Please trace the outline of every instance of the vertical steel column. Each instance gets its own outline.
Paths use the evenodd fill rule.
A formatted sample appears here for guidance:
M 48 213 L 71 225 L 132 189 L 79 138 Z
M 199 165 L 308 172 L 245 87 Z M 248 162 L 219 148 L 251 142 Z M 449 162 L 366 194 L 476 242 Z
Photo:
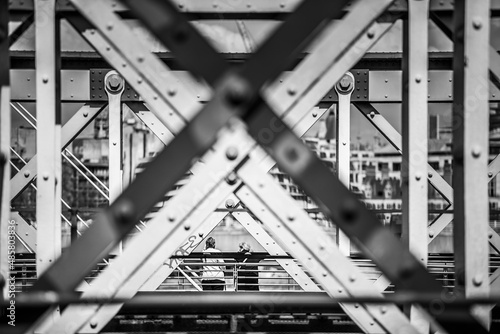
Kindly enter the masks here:
M 456 292 L 467 297 L 484 297 L 489 295 L 488 273 L 489 256 L 488 241 L 489 214 L 487 186 L 488 182 L 488 162 L 489 106 L 488 101 L 489 31 L 490 27 L 489 18 L 490 0 L 462 0 L 455 2 L 454 39 L 453 134 L 453 166 L 454 208 L 454 244 L 456 275 Z M 489 327 L 490 315 L 488 307 L 475 307 L 473 312 L 485 327 Z
M 36 93 L 37 97 L 36 108 L 38 114 L 37 145 L 37 154 L 40 158 L 37 167 L 37 200 L 36 204 L 37 226 L 37 272 L 39 276 L 61 253 L 61 228 L 60 209 L 61 175 L 60 135 L 61 129 L 60 115 L 59 74 L 57 60 L 59 52 L 58 45 L 58 23 L 55 10 L 55 0 L 35 1 L 36 35 Z
M 403 80 L 402 85 L 403 89 L 402 120 L 403 143 L 402 186 L 403 193 L 402 208 L 403 221 L 402 232 L 402 239 L 414 256 L 426 266 L 428 255 L 427 231 L 428 221 L 428 206 L 427 195 L 428 189 L 427 176 L 428 108 L 427 103 L 428 79 L 428 68 L 427 64 L 429 0 L 409 0 L 408 5 L 408 18 L 404 20 L 403 47 Z M 415 305 L 409 305 L 408 309 L 412 324 L 422 333 L 429 333 L 429 322 Z
M 108 186 L 109 190 L 109 202 L 110 204 L 122 193 L 122 135 L 122 109 L 121 96 L 124 90 L 124 79 L 115 71 L 109 71 L 105 77 L 105 90 L 108 97 L 108 162 L 109 182 Z M 121 241 L 118 246 L 111 254 L 121 253 L 123 245 Z
M 122 192 L 122 117 L 121 98 L 124 88 L 124 79 L 115 71 L 109 71 L 105 77 L 105 89 L 108 96 L 109 106 L 109 125 L 108 129 L 109 133 L 109 159 L 109 200 L 111 204 Z
M 0 132 L 0 152 L 3 165 L 3 175 L 0 174 L 1 179 L 0 198 L 0 245 L 2 245 L 0 249 L 0 279 L 4 278 L 4 282 L 8 281 L 10 271 L 8 257 L 9 253 L 8 244 L 9 237 L 10 193 L 10 167 L 9 163 L 10 157 L 10 137 L 11 125 L 9 67 L 10 67 L 8 29 L 8 23 L 9 19 L 8 10 L 8 1 L 1 1 L 0 4 Z M 5 284 L 5 289 L 0 290 L 0 299 L 7 298 L 8 284 Z
M 335 86 L 335 89 L 338 95 L 338 106 L 336 128 L 337 126 L 337 136 L 336 140 L 337 154 L 336 158 L 337 168 L 337 173 L 340 181 L 348 188 L 350 187 L 350 103 L 351 95 L 354 89 L 354 76 L 348 71 Z M 350 241 L 347 235 L 337 227 L 337 232 L 336 236 L 338 246 L 343 255 L 350 256 Z

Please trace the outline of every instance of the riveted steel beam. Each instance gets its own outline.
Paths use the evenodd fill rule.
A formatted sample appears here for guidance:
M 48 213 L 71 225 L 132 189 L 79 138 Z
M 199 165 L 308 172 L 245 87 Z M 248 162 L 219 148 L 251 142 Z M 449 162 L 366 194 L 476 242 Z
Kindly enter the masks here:
M 151 131 L 164 145 L 168 145 L 169 142 L 173 140 L 174 136 L 162 122 L 142 103 L 124 103 L 123 106 L 124 110 L 128 110 L 136 115 Z
M 114 71 L 108 72 L 104 80 L 105 84 L 105 90 L 109 101 L 108 106 L 109 126 L 108 130 L 109 164 L 109 201 L 112 202 L 118 197 L 122 190 L 122 120 L 123 118 L 121 104 L 121 96 L 125 87 L 125 81 Z
M 203 0 L 176 0 L 172 2 L 190 19 L 204 20 L 205 19 L 219 19 L 222 17 L 226 19 L 274 19 L 274 20 L 286 18 L 286 15 L 294 11 L 300 2 L 300 0 L 253 0 L 249 2 L 229 0 L 219 0 L 215 2 L 207 2 Z M 33 0 L 11 0 L 9 3 L 9 10 L 14 14 L 29 12 L 33 10 Z M 430 9 L 433 12 L 450 13 L 454 11 L 454 0 L 430 0 Z M 407 12 L 408 8 L 406 1 L 396 0 L 387 12 L 398 14 Z M 131 14 L 128 8 L 119 2 L 111 2 L 112 0 L 104 0 L 109 1 L 113 4 L 114 11 L 124 18 L 129 18 Z M 74 9 L 68 0 L 57 0 L 57 9 L 61 14 L 72 13 Z M 492 16 L 498 16 L 500 13 L 500 1 L 496 0 L 491 0 L 491 12 Z M 344 10 L 345 13 L 350 12 L 352 5 L 352 1 Z
M 350 142 L 351 127 L 350 116 L 351 98 L 352 94 L 356 87 L 354 76 L 348 71 L 335 86 L 336 91 L 339 99 L 337 114 L 336 131 L 337 138 L 336 143 L 337 152 L 336 159 L 337 174 L 340 181 L 345 187 L 349 189 L 350 185 L 351 153 L 350 150 L 351 140 Z M 351 247 L 349 238 L 344 232 L 337 227 L 337 232 L 336 236 L 338 245 L 341 252 L 346 256 L 350 256 Z
M 403 23 L 403 75 L 401 84 L 403 99 L 402 109 L 403 147 L 403 160 L 401 173 L 402 189 L 402 240 L 412 253 L 423 265 L 427 267 L 428 249 L 427 239 L 428 231 L 428 203 L 427 199 L 428 185 L 426 181 L 428 146 L 428 79 L 428 68 L 427 64 L 428 46 L 428 23 L 429 1 L 408 0 L 408 16 Z M 412 305 L 407 307 L 410 313 L 411 322 L 420 332 L 425 333 L 429 332 L 429 322 L 419 308 Z
M 194 95 L 182 87 L 164 64 L 156 57 L 148 51 L 148 45 L 142 40 L 136 37 L 131 28 L 116 15 L 112 11 L 112 6 L 111 2 L 73 0 L 72 2 L 85 18 L 100 30 L 98 34 L 93 31 L 84 30 L 76 21 L 71 21 L 80 31 L 84 31 L 83 35 L 93 44 L 97 45 L 97 50 L 114 65 L 116 69 L 137 92 L 152 106 L 162 102 L 170 106 L 163 110 L 159 109 L 157 115 L 166 124 L 170 124 L 176 131 L 171 131 L 176 134 L 184 124 L 184 117 L 191 119 L 200 107 Z M 148 83 L 151 89 L 142 89 L 141 83 Z M 120 49 L 120 54 L 116 53 L 115 48 Z
M 453 164 L 454 208 L 454 223 L 453 228 L 456 278 L 455 283 L 455 293 L 468 297 L 483 297 L 489 295 L 488 272 L 489 259 L 488 234 L 489 223 L 487 183 L 489 113 L 488 92 L 481 88 L 488 79 L 489 53 L 489 28 L 490 2 L 486 0 L 482 1 L 473 1 L 465 0 L 456 2 L 454 24 L 454 77 L 453 130 Z M 491 317 L 488 307 L 478 307 L 473 309 L 473 313 L 480 319 L 484 327 L 489 328 Z
M 35 2 L 35 17 L 37 22 L 46 22 L 46 24 L 36 26 L 37 38 L 36 44 L 37 54 L 37 62 L 36 85 L 38 99 L 36 104 L 39 115 L 37 137 L 37 153 L 44 158 L 37 162 L 37 174 L 41 176 L 37 178 L 37 224 L 38 228 L 37 239 L 37 272 L 39 276 L 59 257 L 61 250 L 61 222 L 60 218 L 61 168 L 60 144 L 61 126 L 60 106 L 58 89 L 59 85 L 59 69 L 57 63 L 59 48 L 58 21 L 55 16 L 55 0 Z
M 36 230 L 33 226 L 28 224 L 24 219 L 18 212 L 10 212 L 10 219 L 15 225 L 15 232 L 19 242 L 26 248 L 29 253 L 33 253 L 36 252 Z
M 362 56 L 387 30 L 390 25 L 381 25 L 373 22 L 393 1 L 372 1 L 368 2 L 360 1 L 354 5 L 352 12 L 348 15 L 333 29 L 327 29 L 320 35 L 318 44 L 313 48 L 312 52 L 304 61 L 299 64 L 283 84 L 278 80 L 271 84 L 271 88 L 264 92 L 266 100 L 278 113 L 282 110 L 292 113 L 303 108 L 310 108 L 318 102 L 333 87 L 332 83 L 336 83 Z M 302 98 L 293 101 L 289 96 L 296 96 Z
M 56 17 L 55 6 L 55 0 L 35 2 L 35 22 L 45 22 L 45 24 L 36 24 L 36 87 L 37 95 L 36 108 L 38 112 L 38 129 L 36 134 L 37 154 L 44 158 L 37 162 L 37 190 L 36 201 L 37 239 L 36 266 L 37 276 L 42 275 L 59 257 L 61 253 L 61 201 L 60 203 L 62 185 L 61 162 L 61 128 L 60 81 L 59 55 L 60 47 L 59 21 Z M 59 315 L 59 308 L 55 307 L 47 312 L 47 322 L 51 324 Z

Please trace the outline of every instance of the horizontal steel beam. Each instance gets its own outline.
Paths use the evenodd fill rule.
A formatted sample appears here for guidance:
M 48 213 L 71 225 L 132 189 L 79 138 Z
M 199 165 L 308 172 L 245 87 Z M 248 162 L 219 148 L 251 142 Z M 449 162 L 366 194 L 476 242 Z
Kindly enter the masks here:
M 78 294 L 63 296 L 34 293 L 19 294 L 16 298 L 16 307 L 23 308 L 34 308 L 57 304 L 62 305 L 75 304 L 112 303 L 124 303 L 120 314 L 171 314 L 227 314 L 248 313 L 259 314 L 282 313 L 319 313 L 342 312 L 339 303 L 380 304 L 394 304 L 428 303 L 434 301 L 438 298 L 449 298 L 451 307 L 460 307 L 466 305 L 487 304 L 500 302 L 500 296 L 496 295 L 488 297 L 463 299 L 455 297 L 451 294 L 445 297 L 441 294 L 396 293 L 381 297 L 362 296 L 356 297 L 332 298 L 324 292 L 208 292 L 186 291 L 180 292 L 140 291 L 132 299 L 80 298 Z
M 401 71 L 373 71 L 362 69 L 352 71 L 357 81 L 366 80 L 365 89 L 361 82 L 358 90 L 354 91 L 352 97 L 353 101 L 364 101 L 397 103 L 402 101 L 401 90 Z M 66 102 L 107 102 L 107 97 L 104 90 L 103 82 L 92 82 L 92 72 L 100 72 L 104 75 L 109 69 L 102 69 L 98 70 L 62 70 L 61 75 L 61 101 Z M 452 71 L 440 70 L 430 70 L 428 80 L 429 90 L 428 101 L 438 103 L 447 102 L 451 103 L 453 99 L 452 94 Z M 35 83 L 35 70 L 23 69 L 25 70 L 11 70 L 12 100 L 27 102 L 36 100 Z M 196 94 L 198 101 L 205 102 L 210 99 L 211 91 L 208 86 L 186 79 L 187 71 L 171 71 L 177 80 Z M 482 94 L 489 94 L 489 101 L 500 102 L 500 90 L 490 82 L 485 82 L 483 86 L 478 88 Z M 329 105 L 339 99 L 333 89 L 334 83 L 332 83 L 332 90 L 323 97 L 320 104 Z M 134 96 L 134 91 L 131 95 L 127 90 L 128 84 L 123 96 L 123 101 L 139 101 L 140 97 Z M 285 72 L 280 76 L 280 80 L 285 80 L 292 72 Z
M 61 65 L 63 69 L 81 70 L 94 68 L 99 69 L 109 68 L 109 64 L 96 52 L 90 52 L 82 50 L 81 52 L 65 52 L 61 51 Z M 371 52 L 364 55 L 363 58 L 352 68 L 359 69 L 388 70 L 400 70 L 402 61 L 402 52 L 389 52 L 385 53 Z M 10 50 L 11 64 L 11 69 L 35 69 L 35 55 L 34 50 Z M 451 52 L 429 52 L 429 70 L 451 70 L 453 56 Z M 248 53 L 243 53 L 236 52 L 232 53 L 222 53 L 221 56 L 236 67 L 252 56 Z M 154 52 L 171 70 L 184 70 L 175 60 L 174 55 L 170 52 Z M 302 53 L 296 60 L 297 63 L 307 56 L 307 53 Z
M 220 19 L 222 14 L 224 19 L 282 19 L 288 14 L 294 11 L 301 0 L 259 0 L 245 1 L 223 0 L 214 1 L 198 0 L 172 0 L 179 10 L 184 13 L 191 19 Z M 9 9 L 12 13 L 31 11 L 33 10 L 33 0 L 11 0 L 9 3 Z M 454 10 L 454 0 L 430 0 L 430 11 L 451 12 Z M 406 1 L 395 1 L 388 11 L 389 13 L 402 13 L 407 12 L 407 6 Z M 66 0 L 59 0 L 57 8 L 61 13 L 74 11 L 74 8 Z M 114 5 L 116 13 L 117 11 L 122 17 L 127 18 L 132 17 L 127 8 L 118 2 Z M 500 0 L 491 0 L 491 13 L 494 17 L 500 14 Z M 348 12 L 351 6 L 346 6 L 345 11 Z

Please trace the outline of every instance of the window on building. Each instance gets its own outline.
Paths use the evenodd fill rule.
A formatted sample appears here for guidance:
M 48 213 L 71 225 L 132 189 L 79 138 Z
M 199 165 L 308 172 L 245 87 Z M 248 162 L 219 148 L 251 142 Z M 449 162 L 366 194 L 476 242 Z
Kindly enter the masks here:
M 490 197 L 495 197 L 497 196 L 496 187 L 496 178 L 495 176 L 488 184 L 488 193 Z
M 429 162 L 429 164 L 434 170 L 438 171 L 439 169 L 439 162 L 435 161 L 431 162 Z
M 388 168 L 388 163 L 380 162 L 379 164 L 378 162 L 378 167 L 379 171 L 383 170 Z
M 393 165 L 393 171 L 401 171 L 401 163 L 397 162 L 394 162 Z

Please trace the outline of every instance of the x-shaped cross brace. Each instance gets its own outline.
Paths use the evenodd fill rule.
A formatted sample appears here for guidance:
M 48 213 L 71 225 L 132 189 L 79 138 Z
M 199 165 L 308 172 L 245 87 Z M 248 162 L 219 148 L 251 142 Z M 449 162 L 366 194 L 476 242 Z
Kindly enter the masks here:
M 131 8 L 178 57 L 185 66 L 202 77 L 215 88 L 215 96 L 158 157 L 141 176 L 136 179 L 72 248 L 41 276 L 34 288 L 40 290 L 53 290 L 61 292 L 71 292 L 88 270 L 114 246 L 149 210 L 190 166 L 194 158 L 198 157 L 206 151 L 216 142 L 219 131 L 235 117 L 240 117 L 247 123 L 248 131 L 267 151 L 276 161 L 282 170 L 290 174 L 336 224 L 362 249 L 368 254 L 387 276 L 402 290 L 432 293 L 441 293 L 441 287 L 428 273 L 425 269 L 373 215 L 337 179 L 271 110 L 258 94 L 265 82 L 272 81 L 297 54 L 304 41 L 312 37 L 315 30 L 326 20 L 340 15 L 342 7 L 348 1 L 304 1 L 297 10 L 239 71 L 232 70 L 176 10 L 169 2 L 152 0 L 140 2 L 126 1 Z M 462 308 L 459 312 L 460 330 L 486 332 L 467 311 Z M 458 327 L 450 318 L 450 308 L 445 307 L 443 312 L 435 317 L 446 330 L 452 332 Z M 237 148 L 228 148 L 226 154 L 229 159 L 235 159 L 239 156 Z M 75 262 L 81 265 L 70 272 L 65 269 Z M 165 175 L 164 183 L 160 186 L 157 181 L 157 175 Z M 95 244 L 91 250 L 86 247 L 89 243 Z M 202 58 L 192 57 L 201 54 Z

